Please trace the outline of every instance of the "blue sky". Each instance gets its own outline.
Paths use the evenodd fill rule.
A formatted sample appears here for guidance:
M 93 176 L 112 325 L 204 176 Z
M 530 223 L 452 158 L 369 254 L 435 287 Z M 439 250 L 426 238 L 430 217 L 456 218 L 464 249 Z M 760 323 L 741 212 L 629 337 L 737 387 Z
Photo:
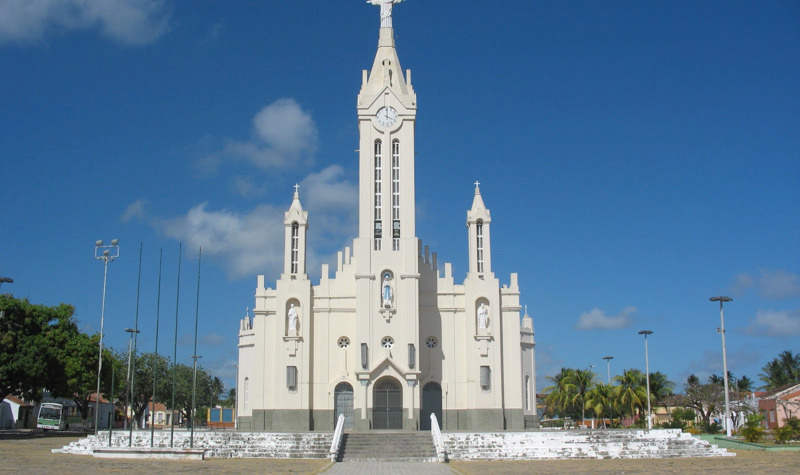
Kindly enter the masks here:
M 800 5 L 795 1 L 564 1 L 440 2 L 408 0 L 394 8 L 396 42 L 402 66 L 411 69 L 418 98 L 417 163 L 418 236 L 463 277 L 467 260 L 466 214 L 477 179 L 492 216 L 493 269 L 503 284 L 518 271 L 522 296 L 536 327 L 538 384 L 561 368 L 591 366 L 605 379 L 604 355 L 613 355 L 612 376 L 625 368 L 644 368 L 643 328 L 656 332 L 649 339 L 650 368 L 664 372 L 680 387 L 690 372 L 703 376 L 722 371 L 718 306 L 707 299 L 723 293 L 735 299 L 725 307 L 730 372 L 757 380 L 761 367 L 782 350 L 800 352 Z M 105 323 L 107 344 L 124 350 L 135 315 L 139 242 L 143 245 L 139 349 L 153 351 L 159 248 L 164 252 L 159 348 L 171 356 L 175 322 L 178 244 L 183 243 L 177 360 L 191 364 L 199 247 L 203 245 L 199 322 L 201 364 L 233 385 L 239 320 L 253 304 L 257 273 L 275 282 L 282 262 L 282 218 L 297 182 L 310 220 L 309 274 L 318 282 L 321 263 L 331 262 L 356 234 L 357 138 L 355 103 L 363 70 L 371 66 L 377 44 L 378 9 L 359 0 L 318 2 L 146 0 L 93 1 L 63 0 L 0 2 L 0 225 L 0 274 L 16 279 L 1 290 L 45 304 L 72 303 L 84 331 L 99 331 L 103 268 L 93 257 L 95 239 L 121 239 L 121 257 L 110 265 Z

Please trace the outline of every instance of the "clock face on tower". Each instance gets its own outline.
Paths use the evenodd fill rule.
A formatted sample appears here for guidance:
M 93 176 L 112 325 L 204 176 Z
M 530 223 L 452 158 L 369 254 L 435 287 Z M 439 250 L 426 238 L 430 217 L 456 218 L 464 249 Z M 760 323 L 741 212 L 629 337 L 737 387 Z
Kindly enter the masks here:
M 392 107 L 383 107 L 379 109 L 376 115 L 377 122 L 384 127 L 390 127 L 395 124 L 398 116 L 397 111 Z

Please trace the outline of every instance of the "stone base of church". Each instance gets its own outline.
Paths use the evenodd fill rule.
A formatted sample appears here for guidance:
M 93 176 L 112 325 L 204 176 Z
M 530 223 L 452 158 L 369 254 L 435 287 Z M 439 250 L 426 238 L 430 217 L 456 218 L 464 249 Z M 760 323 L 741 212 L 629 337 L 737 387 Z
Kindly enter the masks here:
M 524 428 L 524 424 L 523 411 L 519 409 L 467 409 L 465 410 L 449 410 L 443 411 L 443 417 L 441 422 L 443 430 L 476 431 L 491 431 L 520 430 Z

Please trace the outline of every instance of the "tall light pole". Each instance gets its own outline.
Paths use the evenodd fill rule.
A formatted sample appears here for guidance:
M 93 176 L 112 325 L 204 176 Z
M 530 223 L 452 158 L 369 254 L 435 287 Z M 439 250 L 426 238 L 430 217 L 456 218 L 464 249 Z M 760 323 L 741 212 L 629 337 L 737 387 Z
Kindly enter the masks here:
M 647 336 L 654 332 L 647 330 L 643 330 L 638 332 L 637 334 L 644 335 L 645 341 L 646 367 L 646 385 L 648 413 L 648 429 L 652 429 L 651 404 L 650 395 L 649 372 L 649 360 L 648 353 Z
M 128 416 L 130 412 L 130 401 L 129 396 L 131 392 L 131 368 L 132 350 L 133 338 L 134 334 L 140 333 L 138 329 L 127 328 L 124 332 L 128 332 L 130 337 L 129 340 L 128 363 L 127 370 L 126 382 L 125 405 L 126 411 L 123 428 L 125 430 L 128 426 Z
M 94 416 L 95 422 L 95 436 L 98 432 L 98 428 L 100 403 L 100 385 L 102 365 L 103 338 L 104 318 L 107 277 L 108 264 L 119 256 L 119 239 L 113 239 L 110 245 L 105 245 L 102 240 L 96 241 L 95 252 L 95 259 L 104 261 L 104 274 L 101 313 L 101 321 L 99 345 L 99 354 L 97 380 L 97 387 L 95 397 L 95 412 Z M 116 254 L 111 254 L 112 248 Z M 113 406 L 112 408 L 112 416 L 113 414 Z
M 607 384 L 610 384 L 610 360 L 614 358 L 614 356 L 606 356 L 601 359 L 603 359 L 607 361 Z
M 725 330 L 724 324 L 723 303 L 732 301 L 732 298 L 725 296 L 710 297 L 710 301 L 719 301 L 720 305 L 720 311 L 721 327 L 717 330 L 721 334 L 722 342 L 723 366 L 723 377 L 725 396 L 725 425 L 727 438 L 732 436 L 732 430 L 730 422 L 730 412 L 729 391 L 728 374 L 726 353 Z

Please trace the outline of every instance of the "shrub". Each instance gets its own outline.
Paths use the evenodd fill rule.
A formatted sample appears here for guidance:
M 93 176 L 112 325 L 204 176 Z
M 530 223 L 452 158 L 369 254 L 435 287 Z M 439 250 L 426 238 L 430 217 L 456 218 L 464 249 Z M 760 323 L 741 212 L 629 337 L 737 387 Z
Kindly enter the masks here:
M 702 421 L 698 426 L 702 433 L 710 434 L 714 434 L 718 433 L 722 431 L 722 426 L 716 422 L 707 423 Z
M 763 416 L 759 414 L 752 414 L 747 417 L 747 421 L 744 426 L 738 432 L 744 437 L 745 441 L 754 443 L 759 441 L 763 438 L 765 431 L 763 427 L 761 427 L 761 421 L 763 420 Z
M 772 430 L 777 443 L 785 443 L 794 440 L 800 439 L 800 421 L 795 416 L 784 421 L 784 426 Z

